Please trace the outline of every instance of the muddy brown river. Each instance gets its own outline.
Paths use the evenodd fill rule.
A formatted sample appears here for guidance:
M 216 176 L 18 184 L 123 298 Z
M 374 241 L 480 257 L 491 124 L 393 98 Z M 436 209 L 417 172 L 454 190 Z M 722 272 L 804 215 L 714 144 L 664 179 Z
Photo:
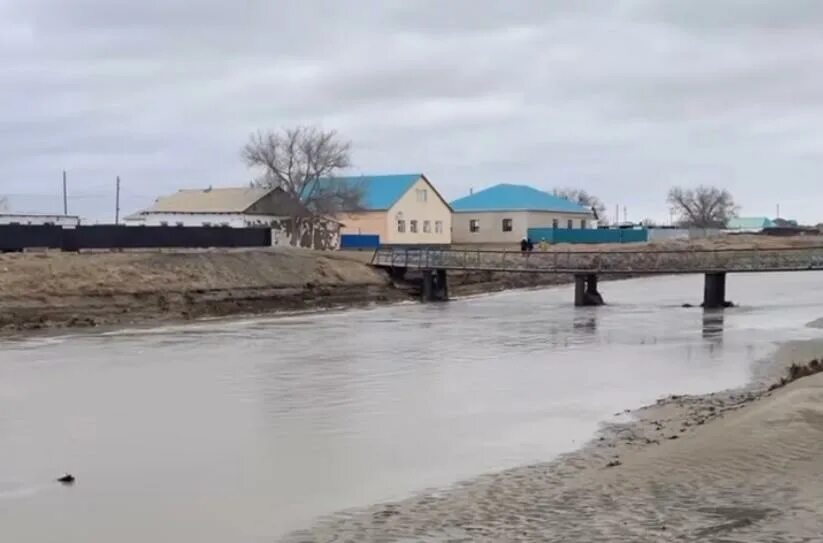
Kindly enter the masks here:
M 823 272 L 729 276 L 728 296 L 742 306 L 720 314 L 679 307 L 701 299 L 702 276 L 662 277 L 601 284 L 608 307 L 573 308 L 571 287 L 512 292 L 436 305 L 405 305 L 334 313 L 200 323 L 159 328 L 3 339 L 0 351 L 0 542 L 270 542 L 323 516 L 448 485 L 488 472 L 545 460 L 583 445 L 614 413 L 646 404 L 670 393 L 702 393 L 742 385 L 756 375 L 761 362 L 782 341 L 815 337 L 820 333 L 804 325 L 823 316 Z M 52 481 L 67 471 L 78 480 L 69 488 Z

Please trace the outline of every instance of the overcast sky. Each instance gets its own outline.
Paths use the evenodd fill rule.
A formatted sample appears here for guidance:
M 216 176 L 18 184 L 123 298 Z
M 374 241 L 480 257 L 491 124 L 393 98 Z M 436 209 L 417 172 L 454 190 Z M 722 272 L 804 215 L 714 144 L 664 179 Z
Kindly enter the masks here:
M 610 208 L 627 206 L 629 219 L 669 219 L 666 192 L 671 185 L 715 184 L 732 190 L 745 215 L 773 215 L 779 202 L 783 216 L 823 222 L 823 2 L 818 0 L 710 0 L 656 1 L 338 0 L 0 0 L 0 193 L 8 194 L 13 210 L 59 211 L 60 170 L 69 171 L 70 211 L 101 219 L 113 217 L 115 175 L 123 177 L 123 210 L 128 213 L 177 188 L 238 185 L 252 178 L 239 154 L 251 131 L 309 123 L 335 129 L 353 142 L 354 173 L 424 172 L 448 200 L 500 182 L 583 188 L 601 197 Z

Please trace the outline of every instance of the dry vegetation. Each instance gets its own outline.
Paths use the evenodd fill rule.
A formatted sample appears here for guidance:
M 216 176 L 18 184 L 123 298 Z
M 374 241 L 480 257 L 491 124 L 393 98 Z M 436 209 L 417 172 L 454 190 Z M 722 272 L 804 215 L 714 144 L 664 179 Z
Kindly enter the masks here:
M 73 254 L 68 253 L 12 254 L 0 256 L 0 327 L 13 330 L 59 327 L 138 323 L 281 310 L 290 310 L 385 301 L 401 295 L 394 292 L 386 276 L 360 262 L 330 253 L 320 253 L 296 249 L 243 251 L 147 252 Z

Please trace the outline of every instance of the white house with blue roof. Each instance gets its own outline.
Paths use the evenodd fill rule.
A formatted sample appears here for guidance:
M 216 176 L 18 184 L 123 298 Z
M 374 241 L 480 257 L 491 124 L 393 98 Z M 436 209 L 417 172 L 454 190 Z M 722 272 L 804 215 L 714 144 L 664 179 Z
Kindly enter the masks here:
M 358 188 L 362 195 L 359 209 L 346 210 L 336 218 L 344 224 L 340 234 L 379 235 L 381 245 L 446 245 L 451 243 L 452 212 L 450 207 L 424 174 L 396 174 L 341 177 L 320 180 L 322 184 L 339 183 Z
M 570 201 L 525 185 L 499 184 L 451 202 L 453 213 L 453 223 L 452 242 L 458 244 L 478 243 L 497 244 L 517 243 L 525 237 L 529 228 L 550 228 L 575 229 L 597 228 L 594 212 Z

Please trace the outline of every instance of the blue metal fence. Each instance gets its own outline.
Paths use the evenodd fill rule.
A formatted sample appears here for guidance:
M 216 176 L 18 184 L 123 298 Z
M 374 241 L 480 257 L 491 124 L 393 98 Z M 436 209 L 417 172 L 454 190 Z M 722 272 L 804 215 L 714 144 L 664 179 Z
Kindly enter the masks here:
M 342 234 L 340 240 L 340 248 L 343 249 L 356 250 L 375 249 L 380 246 L 380 239 L 379 235 L 373 234 Z
M 606 243 L 638 243 L 648 241 L 648 229 L 559 229 L 549 227 L 545 228 L 529 228 L 527 235 L 535 244 L 543 240 L 549 243 L 589 244 Z

